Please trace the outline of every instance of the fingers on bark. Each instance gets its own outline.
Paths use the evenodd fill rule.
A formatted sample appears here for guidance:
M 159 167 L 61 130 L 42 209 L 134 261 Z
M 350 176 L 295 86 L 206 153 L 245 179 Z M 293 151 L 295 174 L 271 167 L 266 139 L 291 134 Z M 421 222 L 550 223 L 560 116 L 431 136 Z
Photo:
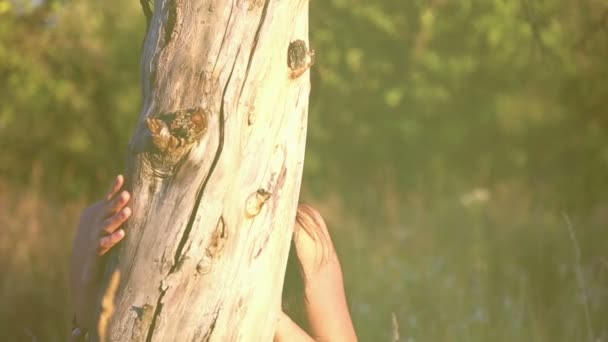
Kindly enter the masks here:
M 106 201 L 110 201 L 122 187 L 124 183 L 124 177 L 121 175 L 117 175 L 117 176 L 112 184 L 112 185 L 106 196 Z
M 132 212 L 129 207 L 126 207 L 121 210 L 110 217 L 107 218 L 104 222 L 104 226 L 103 231 L 108 234 L 112 233 L 122 225 L 130 216 Z
M 130 194 L 126 191 L 122 191 L 120 194 L 116 195 L 106 207 L 106 216 L 110 216 L 113 215 L 124 207 L 128 202 L 130 198 Z
M 124 238 L 125 234 L 124 230 L 121 229 L 116 231 L 111 234 L 104 237 L 99 240 L 99 254 L 102 255 L 104 254 Z

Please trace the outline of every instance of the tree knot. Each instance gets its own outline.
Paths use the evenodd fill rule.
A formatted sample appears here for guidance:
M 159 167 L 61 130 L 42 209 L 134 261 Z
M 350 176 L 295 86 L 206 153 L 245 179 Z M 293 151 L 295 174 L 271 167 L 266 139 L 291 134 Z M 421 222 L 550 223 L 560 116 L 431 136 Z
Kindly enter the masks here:
M 306 43 L 302 40 L 296 40 L 291 42 L 288 48 L 288 56 L 287 63 L 290 69 L 290 77 L 294 79 L 300 76 L 314 64 L 314 60 L 315 54 L 314 50 L 308 50 Z
M 169 167 L 174 166 L 190 149 L 197 142 L 198 142 L 207 130 L 209 111 L 201 107 L 193 108 L 155 115 L 150 116 L 145 120 L 151 137 L 152 145 L 148 150 L 152 168 L 156 171 L 162 173 Z
M 208 113 L 205 109 L 198 107 L 193 109 L 181 110 L 169 113 L 165 113 L 147 118 L 146 121 L 151 134 L 153 143 L 157 150 L 166 153 L 171 153 L 179 149 L 191 145 L 200 139 L 207 129 Z
M 247 217 L 251 218 L 259 214 L 263 206 L 271 196 L 272 194 L 264 189 L 260 188 L 255 192 L 248 197 L 245 207 L 246 211 Z

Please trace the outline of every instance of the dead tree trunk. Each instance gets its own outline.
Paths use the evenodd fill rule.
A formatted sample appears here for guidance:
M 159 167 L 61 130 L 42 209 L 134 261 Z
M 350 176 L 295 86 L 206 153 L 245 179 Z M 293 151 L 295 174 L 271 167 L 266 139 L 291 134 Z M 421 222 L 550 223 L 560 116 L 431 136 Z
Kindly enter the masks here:
M 307 49 L 308 31 L 308 0 L 157 0 L 145 43 L 142 59 L 143 110 L 129 148 L 127 180 L 133 195 L 133 214 L 126 227 L 127 237 L 110 257 L 104 278 L 105 284 L 100 295 L 99 322 L 93 340 L 110 341 L 271 341 L 280 307 L 280 296 L 299 192 L 304 153 L 308 99 L 310 88 L 308 70 L 313 56 Z

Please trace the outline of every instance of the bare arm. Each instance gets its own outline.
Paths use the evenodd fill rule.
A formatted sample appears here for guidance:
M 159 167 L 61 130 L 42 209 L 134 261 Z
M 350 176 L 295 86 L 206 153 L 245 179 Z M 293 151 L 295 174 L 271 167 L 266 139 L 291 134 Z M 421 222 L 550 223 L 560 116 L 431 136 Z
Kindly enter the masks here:
M 275 333 L 274 342 L 314 342 L 313 338 L 294 322 L 283 311 L 280 314 Z
M 103 265 L 103 255 L 124 237 L 125 233 L 119 226 L 131 215 L 131 210 L 126 205 L 130 197 L 128 192 L 119 192 L 124 183 L 124 178 L 119 175 L 116 179 L 106 197 L 102 200 L 85 209 L 81 217 L 73 246 L 70 266 L 70 279 L 71 297 L 76 319 L 81 328 L 92 329 L 94 322 L 96 296 L 99 288 L 99 275 Z
M 318 211 L 306 205 L 301 204 L 298 209 L 299 216 L 304 217 L 303 222 L 297 222 L 295 228 L 294 241 L 304 280 L 305 298 L 305 307 L 312 335 L 302 341 L 321 341 L 357 341 L 357 339 L 348 309 L 343 283 L 342 272 L 338 258 L 325 223 Z M 280 319 L 275 342 L 284 341 L 296 341 L 304 331 L 289 319 L 286 323 Z M 309 234 L 310 229 L 303 229 L 302 224 L 314 225 L 312 231 L 313 235 Z
M 296 223 L 294 239 L 297 254 L 305 284 L 305 307 L 314 339 L 286 315 L 281 313 L 275 336 L 275 342 L 346 341 L 357 341 L 345 298 L 341 268 L 326 226 L 320 214 L 314 209 L 305 205 L 300 205 L 298 209 L 299 214 L 304 213 L 307 222 L 314 223 L 315 238 L 300 225 Z M 72 300 L 77 321 L 82 328 L 93 329 L 96 297 L 98 291 L 100 270 L 103 266 L 103 255 L 124 237 L 125 233 L 120 227 L 130 216 L 131 211 L 127 204 L 130 198 L 129 192 L 119 192 L 124 183 L 124 177 L 118 176 L 106 198 L 87 208 L 83 213 L 74 243 L 71 264 L 70 280 Z

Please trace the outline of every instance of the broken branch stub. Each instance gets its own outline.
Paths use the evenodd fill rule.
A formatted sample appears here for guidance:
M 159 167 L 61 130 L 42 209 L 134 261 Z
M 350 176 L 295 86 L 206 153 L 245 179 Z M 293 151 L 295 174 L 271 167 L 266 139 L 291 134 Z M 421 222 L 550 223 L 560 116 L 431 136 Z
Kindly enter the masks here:
M 290 69 L 290 78 L 294 79 L 300 76 L 314 64 L 315 53 L 313 49 L 309 51 L 304 40 L 299 39 L 290 43 L 288 50 L 288 56 L 287 63 Z
M 147 125 L 153 144 L 151 152 L 160 154 L 172 161 L 176 161 L 186 153 L 203 135 L 207 128 L 208 116 L 208 111 L 201 108 L 196 108 L 150 116 L 146 120 Z

